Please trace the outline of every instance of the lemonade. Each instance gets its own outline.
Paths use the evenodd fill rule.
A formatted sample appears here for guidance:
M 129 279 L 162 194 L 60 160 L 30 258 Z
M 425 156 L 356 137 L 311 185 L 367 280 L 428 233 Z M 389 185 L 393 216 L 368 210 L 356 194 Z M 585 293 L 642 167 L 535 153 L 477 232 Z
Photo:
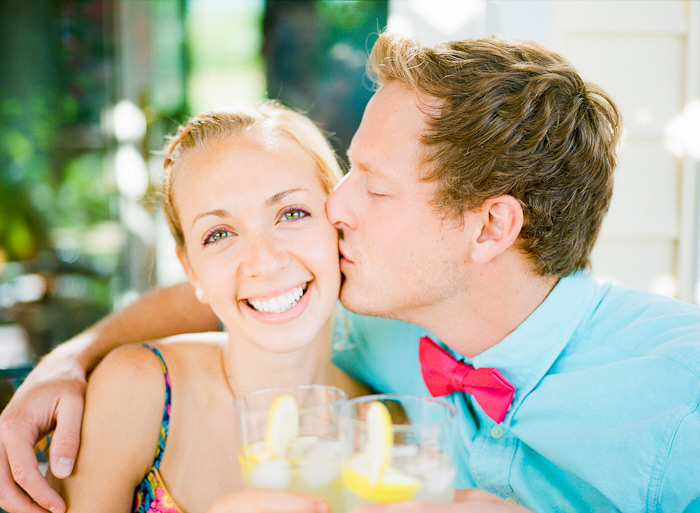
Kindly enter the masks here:
M 450 458 L 440 449 L 438 438 L 449 433 L 440 433 L 442 426 L 438 423 L 394 425 L 391 414 L 383 402 L 375 401 L 362 405 L 366 398 L 351 401 L 363 407 L 358 419 L 345 419 L 346 425 L 343 429 L 345 449 L 345 458 L 341 472 L 344 512 L 365 504 L 412 500 L 424 502 L 447 503 L 453 501 L 456 469 Z M 404 396 L 404 401 L 421 402 L 421 398 Z
M 350 460 L 342 467 L 343 501 L 345 512 L 354 508 L 364 504 L 410 500 L 423 502 L 442 503 L 452 502 L 454 495 L 454 481 L 457 470 L 445 454 L 430 455 L 415 455 L 393 456 L 391 466 L 387 467 L 380 481 L 373 485 L 369 480 L 361 462 Z
M 241 445 L 239 459 L 245 488 L 273 488 L 313 495 L 328 501 L 332 513 L 342 513 L 341 500 L 342 496 L 340 475 L 341 451 L 335 424 L 335 403 L 345 398 L 341 391 L 332 387 L 314 386 L 299 386 L 286 390 L 276 389 L 254 392 L 237 403 L 241 425 Z
M 240 455 L 240 464 L 245 488 L 273 488 L 316 495 L 330 503 L 332 513 L 342 512 L 341 503 L 340 466 L 341 458 L 339 443 L 334 440 L 326 440 L 311 436 L 301 436 L 289 440 L 287 451 L 281 456 L 274 456 L 268 450 L 264 441 L 254 443 L 243 449 Z

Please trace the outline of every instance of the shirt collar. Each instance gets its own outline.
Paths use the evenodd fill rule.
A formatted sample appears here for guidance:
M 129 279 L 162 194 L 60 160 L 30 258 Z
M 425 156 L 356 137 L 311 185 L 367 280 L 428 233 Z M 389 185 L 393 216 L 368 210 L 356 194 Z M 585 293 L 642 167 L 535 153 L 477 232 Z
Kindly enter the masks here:
M 512 332 L 499 343 L 467 361 L 477 368 L 484 367 L 496 367 L 516 389 L 513 400 L 506 419 L 511 418 L 524 398 L 535 387 L 564 349 L 576 329 L 588 311 L 591 303 L 596 295 L 596 283 L 587 271 L 581 271 L 560 279 L 554 288 L 536 310 Z

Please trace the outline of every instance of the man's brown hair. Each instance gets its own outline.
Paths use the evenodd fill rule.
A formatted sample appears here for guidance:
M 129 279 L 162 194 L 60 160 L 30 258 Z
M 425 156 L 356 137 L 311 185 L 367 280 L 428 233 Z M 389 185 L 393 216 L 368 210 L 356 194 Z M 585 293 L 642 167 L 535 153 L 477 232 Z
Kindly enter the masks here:
M 572 65 L 558 54 L 539 43 L 492 38 L 449 42 L 427 47 L 405 37 L 383 33 L 374 45 L 368 63 L 369 72 L 380 86 L 393 81 L 401 82 L 423 98 L 428 127 L 422 138 L 431 171 L 423 178 L 438 183 L 435 205 L 447 215 L 461 216 L 464 211 L 476 209 L 487 199 L 506 194 L 518 199 L 524 211 L 524 224 L 519 237 L 520 248 L 532 258 L 537 272 L 543 275 L 565 276 L 590 265 L 589 257 L 611 200 L 617 144 L 621 130 L 621 115 L 612 100 L 598 87 L 582 80 Z

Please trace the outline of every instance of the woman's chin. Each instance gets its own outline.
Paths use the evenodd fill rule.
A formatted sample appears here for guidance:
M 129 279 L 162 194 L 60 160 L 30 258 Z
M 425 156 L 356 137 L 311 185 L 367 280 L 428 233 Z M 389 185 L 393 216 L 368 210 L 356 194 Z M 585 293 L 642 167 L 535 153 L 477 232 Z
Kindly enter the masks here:
M 277 354 L 288 354 L 296 352 L 310 346 L 313 342 L 313 338 L 301 337 L 296 336 L 292 337 L 286 336 L 279 340 L 275 338 L 268 338 L 262 342 L 258 341 L 257 346 L 270 353 Z

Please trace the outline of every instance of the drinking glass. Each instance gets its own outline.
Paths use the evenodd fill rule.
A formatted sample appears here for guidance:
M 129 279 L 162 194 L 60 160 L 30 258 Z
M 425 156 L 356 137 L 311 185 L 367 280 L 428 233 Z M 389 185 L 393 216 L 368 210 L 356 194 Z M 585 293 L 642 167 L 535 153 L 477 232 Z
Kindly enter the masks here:
M 339 417 L 341 446 L 343 451 L 342 475 L 343 505 L 346 511 L 365 504 L 410 500 L 439 503 L 447 503 L 453 500 L 456 468 L 449 455 L 454 438 L 455 407 L 443 401 L 419 396 L 402 394 L 382 394 L 360 397 L 344 402 L 340 407 Z
M 272 488 L 311 494 L 322 498 L 330 504 L 332 513 L 341 513 L 341 497 L 340 474 L 341 452 L 338 440 L 337 409 L 340 403 L 346 399 L 346 394 L 336 387 L 317 385 L 306 385 L 263 389 L 237 397 L 234 403 L 238 418 L 240 443 L 239 458 L 245 488 Z

